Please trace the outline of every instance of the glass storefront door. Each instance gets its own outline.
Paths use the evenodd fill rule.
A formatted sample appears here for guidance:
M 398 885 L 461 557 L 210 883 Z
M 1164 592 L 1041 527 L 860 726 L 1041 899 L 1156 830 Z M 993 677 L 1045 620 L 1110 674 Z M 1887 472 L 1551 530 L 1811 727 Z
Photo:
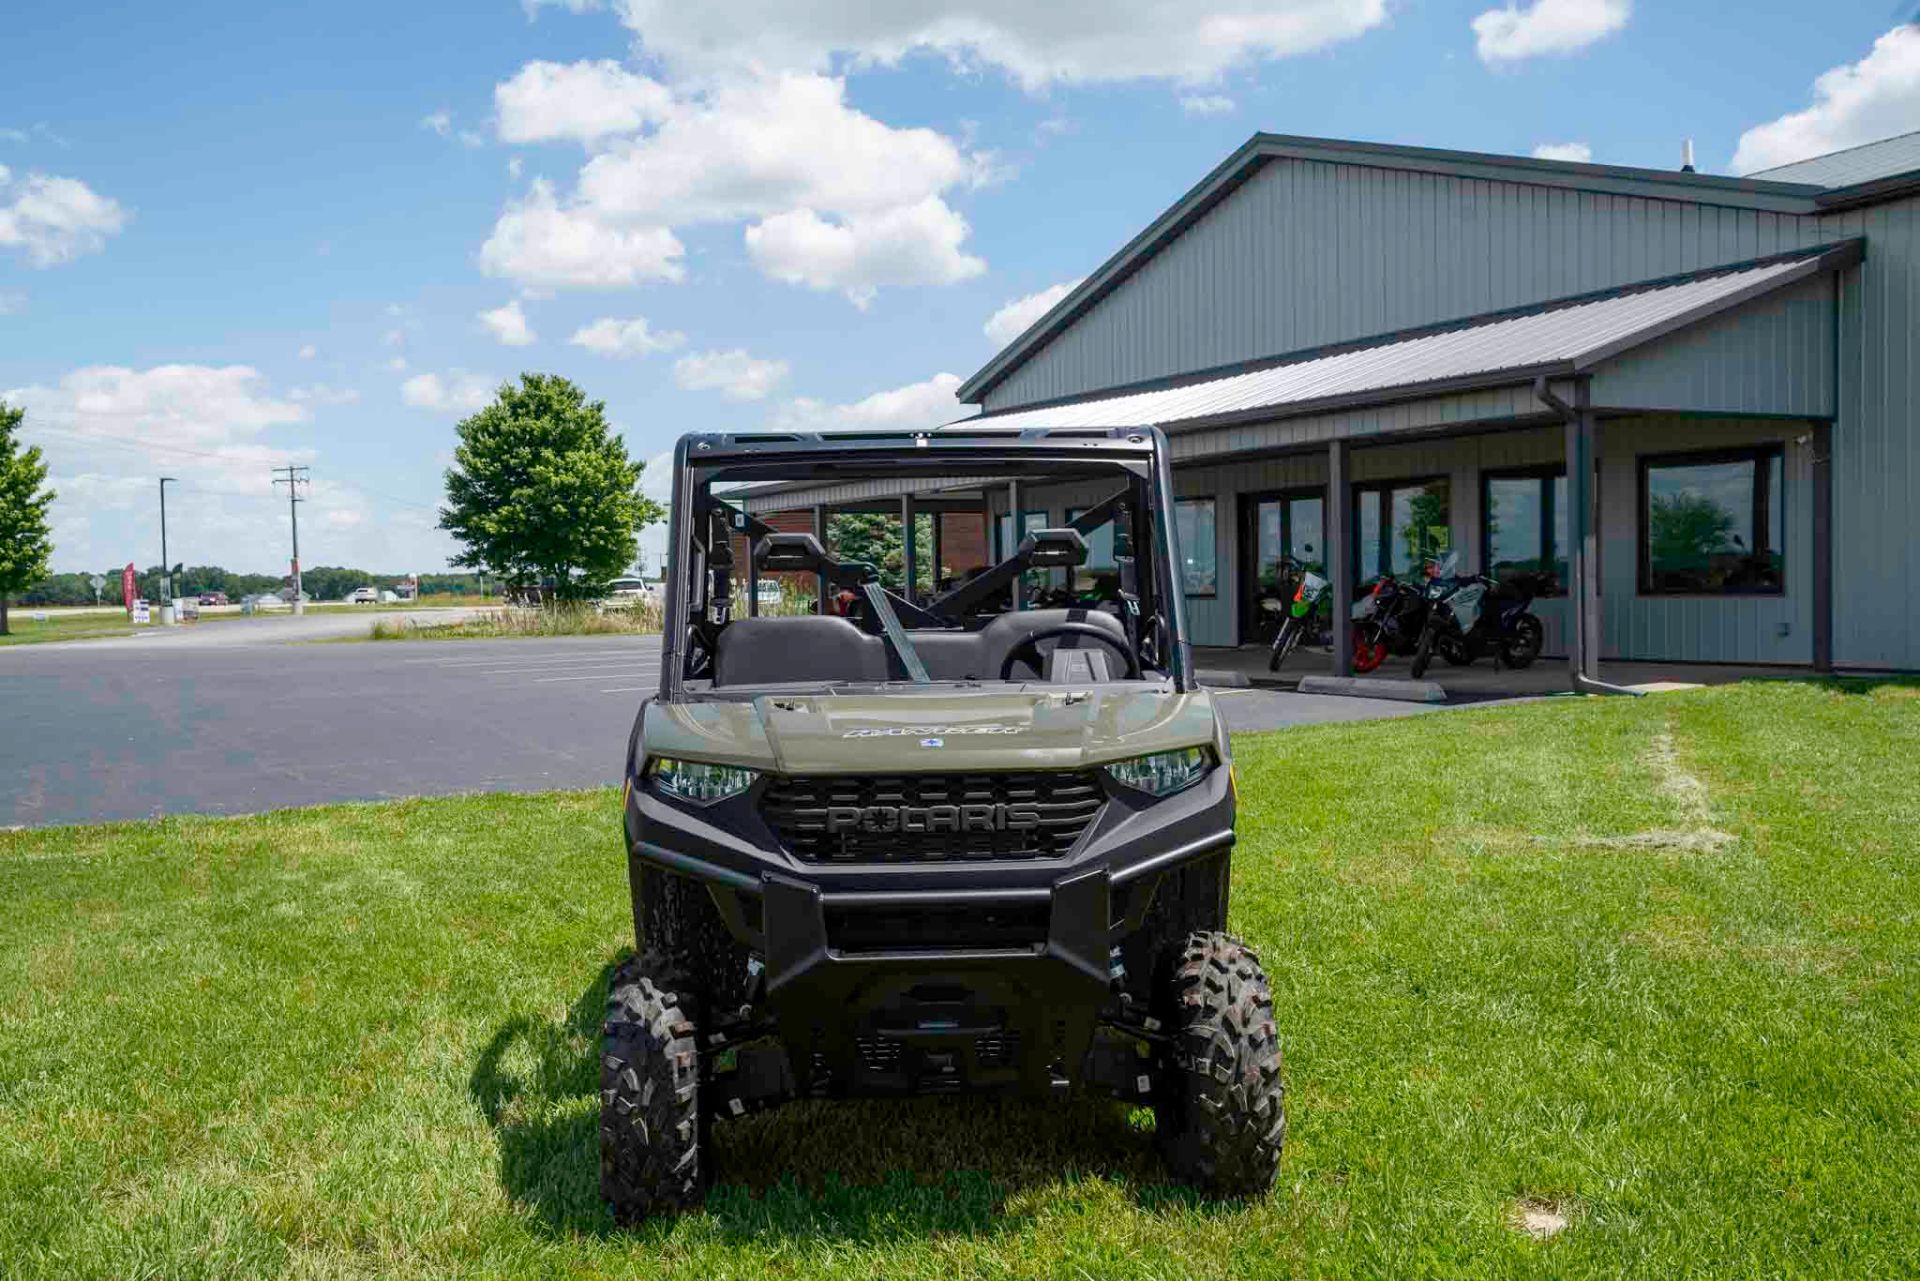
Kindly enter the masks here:
M 1269 494 L 1250 494 L 1242 496 L 1243 528 L 1242 549 L 1242 639 L 1251 643 L 1265 638 L 1264 615 L 1259 606 L 1260 596 L 1288 589 L 1299 565 L 1324 574 L 1325 556 L 1325 504 L 1322 490 L 1315 489 Z

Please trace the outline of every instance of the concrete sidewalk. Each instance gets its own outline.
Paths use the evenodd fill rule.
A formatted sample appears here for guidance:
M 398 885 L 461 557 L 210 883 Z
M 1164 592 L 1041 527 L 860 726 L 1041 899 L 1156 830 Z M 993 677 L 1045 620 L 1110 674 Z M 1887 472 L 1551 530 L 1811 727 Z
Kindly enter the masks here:
M 1424 679 L 1440 683 L 1453 703 L 1569 694 L 1572 681 L 1565 656 L 1543 656 L 1525 670 L 1495 669 L 1490 659 L 1481 659 L 1466 667 L 1451 667 L 1443 661 L 1434 661 Z M 1807 667 L 1624 661 L 1603 661 L 1599 676 L 1607 683 L 1643 690 L 1722 684 L 1754 679 L 1808 679 L 1816 674 Z M 1277 674 L 1268 672 L 1268 649 L 1264 646 L 1243 646 L 1236 648 L 1195 648 L 1196 668 L 1242 672 L 1257 686 L 1294 689 L 1303 675 L 1333 675 L 1332 653 L 1324 649 L 1296 648 Z M 1370 677 L 1399 680 L 1411 680 L 1410 658 L 1390 658 Z

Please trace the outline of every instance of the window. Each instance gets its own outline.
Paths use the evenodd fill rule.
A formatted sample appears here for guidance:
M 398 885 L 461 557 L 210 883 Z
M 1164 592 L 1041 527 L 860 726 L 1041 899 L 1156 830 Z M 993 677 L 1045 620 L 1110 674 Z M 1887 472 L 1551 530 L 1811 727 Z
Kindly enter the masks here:
M 1443 558 L 1450 548 L 1450 488 L 1447 479 L 1356 486 L 1357 580 L 1363 582 L 1387 573 L 1403 577 L 1417 573 L 1428 560 Z
M 997 547 L 995 560 L 1003 560 L 1013 554 L 1020 540 L 1012 537 L 1012 523 L 1010 514 L 1002 514 L 996 517 L 996 533 Z M 1023 513 L 1023 524 L 1022 535 L 1048 527 L 1048 513 L 1043 510 L 1028 510 Z
M 1088 548 L 1088 557 L 1082 569 L 1090 571 L 1111 571 L 1117 568 L 1114 552 L 1114 522 L 1110 520 L 1085 536 Z M 1065 522 L 1070 525 L 1089 509 L 1082 507 L 1070 507 L 1065 510 Z
M 1482 531 L 1483 562 L 1488 576 L 1502 580 L 1523 572 L 1549 576 L 1552 584 L 1542 584 L 1542 594 L 1563 594 L 1568 580 L 1569 516 L 1568 486 L 1564 468 L 1540 468 L 1525 471 L 1483 472 Z
M 1640 462 L 1641 590 L 1642 594 L 1778 594 L 1784 587 L 1783 452 L 1775 447 L 1641 458 Z
M 1175 502 L 1175 522 L 1182 563 L 1180 568 L 1183 591 L 1186 595 L 1212 597 L 1217 591 L 1217 553 L 1215 523 L 1215 500 L 1210 498 L 1182 499 Z

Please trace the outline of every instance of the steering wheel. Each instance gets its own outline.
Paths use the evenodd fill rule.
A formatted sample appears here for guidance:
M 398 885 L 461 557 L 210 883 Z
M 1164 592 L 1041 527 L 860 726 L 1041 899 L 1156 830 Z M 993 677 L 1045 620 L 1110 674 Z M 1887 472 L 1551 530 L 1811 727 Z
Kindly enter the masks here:
M 1141 669 L 1138 658 L 1129 646 L 1103 629 L 1090 624 L 1069 622 L 1042 628 L 1028 634 L 1010 649 L 1003 663 L 999 678 L 1002 682 L 1010 680 L 1014 665 L 1028 651 L 1033 651 L 1035 660 L 1032 665 L 1039 668 L 1038 644 L 1043 640 L 1067 636 L 1086 636 L 1101 642 L 1120 655 L 1126 663 L 1126 675 L 1128 679 L 1140 679 Z

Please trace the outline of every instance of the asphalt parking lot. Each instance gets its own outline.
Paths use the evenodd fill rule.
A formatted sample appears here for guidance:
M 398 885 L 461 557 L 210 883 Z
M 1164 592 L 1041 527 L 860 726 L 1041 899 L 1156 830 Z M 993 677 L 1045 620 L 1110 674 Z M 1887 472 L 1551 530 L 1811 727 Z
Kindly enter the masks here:
M 233 814 L 329 802 L 482 791 L 526 791 L 617 783 L 635 708 L 659 680 L 658 638 L 589 637 L 530 640 L 307 644 L 314 627 L 289 620 L 250 632 L 254 643 L 240 644 L 208 627 L 202 636 L 59 643 L 0 650 L 0 825 L 34 826 L 194 813 Z M 1420 713 L 1419 705 L 1252 690 L 1221 692 L 1229 723 L 1238 732 L 1292 724 Z

